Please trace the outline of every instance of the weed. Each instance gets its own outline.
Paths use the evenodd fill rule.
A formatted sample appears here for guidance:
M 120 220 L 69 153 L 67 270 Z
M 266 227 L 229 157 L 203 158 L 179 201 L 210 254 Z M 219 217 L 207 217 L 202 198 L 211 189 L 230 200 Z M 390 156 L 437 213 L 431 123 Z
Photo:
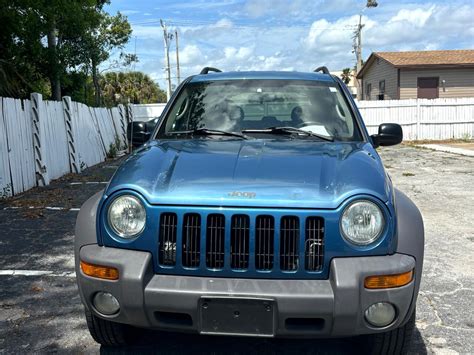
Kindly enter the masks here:
M 0 199 L 5 199 L 11 196 L 12 194 L 12 184 L 10 183 L 3 187 L 2 192 L 0 192 Z
M 113 159 L 117 157 L 118 153 L 121 149 L 122 148 L 122 144 L 120 139 L 118 135 L 115 135 L 114 142 L 112 143 L 110 143 L 109 150 L 107 154 L 107 157 Z

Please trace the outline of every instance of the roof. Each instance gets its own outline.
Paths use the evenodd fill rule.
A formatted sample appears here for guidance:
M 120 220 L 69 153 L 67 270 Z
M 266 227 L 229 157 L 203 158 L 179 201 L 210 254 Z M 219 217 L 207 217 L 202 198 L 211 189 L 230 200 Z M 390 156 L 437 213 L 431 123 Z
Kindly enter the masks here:
M 437 50 L 433 51 L 418 51 L 396 52 L 373 52 L 368 59 L 366 63 L 357 75 L 359 79 L 371 65 L 375 59 L 379 58 L 386 61 L 397 68 L 417 68 L 450 67 L 463 67 L 470 66 L 474 67 L 474 50 Z
M 271 80 L 306 80 L 332 82 L 334 80 L 331 75 L 312 72 L 279 71 L 237 71 L 233 72 L 210 72 L 207 74 L 193 76 L 190 82 L 199 82 L 219 80 L 244 80 L 248 79 Z

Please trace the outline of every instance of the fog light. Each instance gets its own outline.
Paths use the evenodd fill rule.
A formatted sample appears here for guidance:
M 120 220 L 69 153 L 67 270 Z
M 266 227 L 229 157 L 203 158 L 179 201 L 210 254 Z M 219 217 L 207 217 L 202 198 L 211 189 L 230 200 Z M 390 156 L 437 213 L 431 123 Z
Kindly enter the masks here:
M 376 327 L 384 327 L 392 323 L 396 316 L 396 312 L 394 307 L 392 304 L 384 302 L 380 302 L 374 304 L 367 308 L 365 312 L 365 317 L 368 322 L 372 325 Z
M 97 311 L 105 315 L 111 315 L 115 314 L 119 311 L 120 307 L 118 300 L 111 294 L 107 292 L 99 292 L 95 294 L 93 300 L 93 304 Z

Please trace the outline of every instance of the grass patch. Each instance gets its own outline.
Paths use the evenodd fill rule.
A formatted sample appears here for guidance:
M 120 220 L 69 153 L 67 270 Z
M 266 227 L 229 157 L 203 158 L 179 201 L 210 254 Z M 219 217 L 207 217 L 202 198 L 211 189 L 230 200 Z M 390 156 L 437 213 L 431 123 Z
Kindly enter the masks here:
M 405 172 L 401 175 L 409 177 L 411 176 L 415 176 L 415 174 L 410 172 Z
M 454 139 L 434 140 L 414 140 L 410 141 L 410 140 L 403 141 L 403 143 L 402 144 L 410 146 L 415 146 L 421 144 L 443 144 L 464 143 L 474 143 L 474 139 L 469 136 L 468 136 L 458 139 Z

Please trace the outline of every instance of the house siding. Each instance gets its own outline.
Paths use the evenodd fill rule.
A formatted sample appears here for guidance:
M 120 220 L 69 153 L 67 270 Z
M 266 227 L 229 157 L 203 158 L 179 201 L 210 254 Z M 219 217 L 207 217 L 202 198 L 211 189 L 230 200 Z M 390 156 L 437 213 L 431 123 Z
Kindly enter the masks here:
M 376 58 L 367 70 L 363 77 L 363 100 L 377 100 L 379 93 L 379 82 L 385 79 L 385 93 L 384 98 L 385 100 L 398 99 L 398 78 L 397 69 L 385 60 Z M 366 92 L 367 84 L 371 84 L 372 88 L 370 98 L 368 97 Z
M 454 69 L 440 68 L 438 69 L 418 69 L 414 70 L 410 69 L 401 69 L 400 78 L 400 99 L 413 99 L 417 98 L 417 79 L 420 77 L 439 77 L 439 98 L 468 97 L 474 97 L 474 68 L 464 68 Z M 443 85 L 443 80 L 445 81 Z

